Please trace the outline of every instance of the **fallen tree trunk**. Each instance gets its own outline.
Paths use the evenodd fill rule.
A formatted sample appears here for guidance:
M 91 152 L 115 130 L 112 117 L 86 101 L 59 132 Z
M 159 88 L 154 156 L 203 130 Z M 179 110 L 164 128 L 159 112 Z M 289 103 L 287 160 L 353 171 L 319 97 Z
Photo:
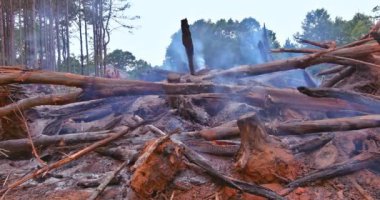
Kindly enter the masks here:
M 7 115 L 18 110 L 26 110 L 30 108 L 42 105 L 61 105 L 76 102 L 80 96 L 81 92 L 72 92 L 74 93 L 62 94 L 54 94 L 50 95 L 33 97 L 25 99 L 23 99 L 17 102 L 1 107 L 0 108 L 0 117 L 3 116 Z
M 326 168 L 309 174 L 292 182 L 287 185 L 288 188 L 295 188 L 317 180 L 327 179 L 352 173 L 359 170 L 369 167 L 374 163 L 380 161 L 380 154 L 375 152 L 371 153 L 366 152 L 361 154 L 360 154 L 349 160 L 343 163 L 331 166 Z
M 44 147 L 51 145 L 70 145 L 88 142 L 91 142 L 99 140 L 110 137 L 113 134 L 107 133 L 110 131 L 100 131 L 96 132 L 79 133 L 62 135 L 52 136 L 42 136 L 34 139 L 33 141 L 35 146 L 39 148 Z M 30 152 L 31 147 L 30 140 L 25 138 L 25 139 L 8 140 L 0 142 L 0 149 L 8 150 L 7 151 L 9 155 Z
M 211 79 L 219 77 L 240 77 L 256 75 L 275 72 L 280 71 L 285 71 L 295 69 L 303 69 L 309 66 L 318 64 L 323 63 L 333 63 L 338 60 L 333 56 L 346 57 L 346 58 L 359 59 L 365 57 L 372 53 L 379 52 L 380 50 L 380 46 L 377 44 L 368 44 L 364 45 L 333 49 L 326 50 L 322 50 L 319 52 L 303 56 L 293 58 L 285 60 L 277 60 L 272 62 L 255 65 L 248 65 L 240 66 L 217 72 L 205 75 L 197 78 L 197 79 L 204 80 Z
M 373 108 L 363 103 L 347 101 L 343 99 L 327 98 L 316 98 L 307 96 L 302 94 L 296 90 L 292 89 L 280 89 L 260 87 L 253 87 L 250 92 L 246 94 L 242 97 L 229 97 L 230 99 L 237 98 L 244 99 L 244 101 L 251 105 L 257 106 L 259 107 L 268 108 L 275 105 L 278 106 L 290 107 L 294 109 L 305 110 L 327 111 L 338 110 L 354 110 L 363 112 L 368 113 L 378 113 Z
M 270 126 L 274 135 L 286 135 L 290 134 L 299 135 L 303 134 L 324 132 L 345 131 L 356 130 L 369 128 L 373 128 L 380 127 L 380 115 L 366 115 L 364 116 L 327 119 L 310 121 L 298 122 L 283 123 L 276 125 Z
M 348 102 L 344 100 L 328 98 L 317 99 L 300 94 L 297 90 L 291 89 L 278 89 L 266 87 L 254 87 L 236 86 L 220 85 L 209 83 L 202 84 L 188 83 L 159 83 L 101 78 L 90 77 L 72 74 L 55 72 L 35 71 L 15 69 L 8 73 L 1 73 L 3 69 L 0 69 L 0 84 L 17 83 L 24 83 L 22 84 L 33 83 L 62 84 L 64 85 L 84 88 L 82 92 L 77 92 L 65 95 L 56 95 L 31 98 L 0 109 L 0 117 L 19 108 L 26 109 L 40 105 L 51 105 L 90 100 L 107 97 L 115 96 L 160 94 L 171 95 L 189 95 L 219 92 L 217 93 L 240 94 L 238 95 L 215 95 L 212 97 L 227 98 L 232 100 L 245 102 L 256 106 L 263 107 L 272 105 L 285 105 L 300 109 L 331 110 L 348 110 L 353 109 L 364 112 L 372 113 L 376 113 L 377 111 L 367 106 Z M 9 72 L 9 67 L 4 70 Z
M 336 98 L 346 100 L 350 102 L 361 104 L 365 104 L 377 109 L 378 108 L 376 107 L 380 105 L 380 98 L 374 95 L 364 93 L 360 93 L 352 91 L 346 91 L 341 89 L 333 88 L 315 88 L 299 87 L 296 89 L 302 93 L 308 96 L 318 98 Z

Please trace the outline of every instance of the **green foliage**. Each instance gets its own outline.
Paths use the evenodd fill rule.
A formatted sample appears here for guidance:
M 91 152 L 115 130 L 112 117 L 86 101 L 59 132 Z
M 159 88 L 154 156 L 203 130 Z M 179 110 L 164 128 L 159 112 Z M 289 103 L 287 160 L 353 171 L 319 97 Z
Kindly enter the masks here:
M 228 20 L 222 19 L 214 23 L 214 22 L 202 20 L 198 20 L 190 26 L 194 47 L 194 54 L 195 64 L 198 69 L 202 68 L 206 66 L 216 68 L 225 68 L 237 65 L 250 64 L 254 64 L 263 62 L 258 46 L 259 42 L 263 43 L 267 50 L 279 47 L 279 44 L 276 38 L 276 34 L 270 30 L 265 31 L 264 27 L 261 27 L 258 21 L 253 18 L 246 18 L 239 22 L 231 19 Z M 187 57 L 182 42 L 182 36 L 180 30 L 172 36 L 172 40 L 167 49 L 164 64 L 167 69 L 182 71 L 187 71 Z
M 119 49 L 117 49 L 112 52 L 108 54 L 106 59 L 107 63 L 112 65 L 117 68 L 122 70 L 126 70 L 126 67 L 134 65 L 134 64 L 136 60 L 135 56 L 131 53 L 127 51 L 123 51 Z
M 145 61 L 140 59 L 138 61 L 136 58 L 131 52 L 118 49 L 117 49 L 112 52 L 108 54 L 106 59 L 107 63 L 112 65 L 117 68 L 125 71 L 128 70 L 128 71 L 133 70 L 139 70 L 147 68 L 151 68 L 151 65 Z
M 343 20 L 342 18 L 338 17 L 333 20 L 325 9 L 317 9 L 308 13 L 302 24 L 302 33 L 298 33 L 294 36 L 316 41 L 320 41 L 320 42 L 332 40 L 340 44 L 348 43 L 356 40 L 368 32 L 370 28 L 372 23 L 371 16 L 366 15 L 364 14 L 358 13 L 350 20 Z
M 108 54 L 106 59 L 107 63 L 121 70 L 126 71 L 127 71 L 130 78 L 135 78 L 141 73 L 144 71 L 151 69 L 152 67 L 149 63 L 141 59 L 136 60 L 136 58 L 131 52 L 118 49 L 117 49 L 112 52 Z

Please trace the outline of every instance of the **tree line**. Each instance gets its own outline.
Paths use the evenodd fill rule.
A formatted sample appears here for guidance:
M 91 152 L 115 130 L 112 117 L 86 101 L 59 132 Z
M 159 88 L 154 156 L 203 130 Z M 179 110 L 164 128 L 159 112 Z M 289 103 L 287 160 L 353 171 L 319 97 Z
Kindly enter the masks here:
M 57 70 L 85 74 L 93 73 L 98 76 L 104 74 L 106 63 L 107 65 L 108 45 L 111 39 L 110 33 L 117 28 L 125 28 L 129 29 L 134 28 L 124 22 L 138 18 L 138 16 L 127 16 L 125 11 L 130 8 L 130 3 L 126 0 L 0 0 L 0 65 L 24 65 L 30 68 L 37 68 L 49 70 Z M 79 38 L 80 53 L 79 60 L 74 57 L 72 52 L 72 39 Z M 116 23 L 116 27 L 111 25 Z

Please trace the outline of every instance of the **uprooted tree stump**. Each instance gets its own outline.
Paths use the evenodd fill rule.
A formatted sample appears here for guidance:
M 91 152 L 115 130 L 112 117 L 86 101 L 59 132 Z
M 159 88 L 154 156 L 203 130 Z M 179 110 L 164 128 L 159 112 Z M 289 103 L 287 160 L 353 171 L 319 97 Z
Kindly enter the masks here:
M 149 143 L 143 150 L 141 155 L 133 167 L 135 170 L 132 176 L 131 181 L 131 186 L 136 193 L 141 197 L 145 199 L 154 197 L 161 192 L 165 190 L 170 182 L 174 179 L 176 174 L 181 170 L 183 166 L 182 157 L 182 152 L 179 147 L 172 142 L 168 136 L 165 136 Z
M 241 144 L 237 157 L 236 167 L 242 176 L 250 181 L 261 184 L 279 182 L 283 181 L 283 179 L 294 179 L 298 174 L 300 166 L 296 161 L 293 156 L 288 150 L 281 146 L 281 143 L 274 138 L 268 135 L 257 116 L 252 116 L 238 120 L 238 126 L 240 130 Z

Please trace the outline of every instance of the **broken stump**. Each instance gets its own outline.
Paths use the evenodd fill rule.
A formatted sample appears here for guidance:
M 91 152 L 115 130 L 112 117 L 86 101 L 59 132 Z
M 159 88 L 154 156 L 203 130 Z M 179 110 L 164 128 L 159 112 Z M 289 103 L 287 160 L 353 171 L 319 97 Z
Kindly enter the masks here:
M 245 179 L 260 184 L 279 182 L 284 181 L 284 179 L 292 180 L 297 177 L 300 166 L 296 161 L 291 153 L 281 145 L 280 141 L 271 136 L 268 135 L 265 129 L 256 116 L 251 116 L 249 117 L 238 120 L 238 126 L 240 130 L 241 144 L 237 157 L 236 168 Z

